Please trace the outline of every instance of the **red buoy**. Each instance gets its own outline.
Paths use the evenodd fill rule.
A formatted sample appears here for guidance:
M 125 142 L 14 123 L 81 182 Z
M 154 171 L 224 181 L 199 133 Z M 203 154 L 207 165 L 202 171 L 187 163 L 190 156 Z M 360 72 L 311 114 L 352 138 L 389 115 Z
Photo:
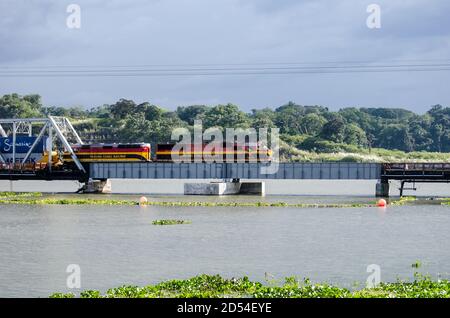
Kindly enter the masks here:
M 139 200 L 139 205 L 144 206 L 142 205 L 146 205 L 148 201 L 146 197 L 144 196 L 142 196 Z
M 386 207 L 387 205 L 387 204 L 386 200 L 382 199 L 380 199 L 379 201 L 378 199 L 377 206 L 380 207 Z

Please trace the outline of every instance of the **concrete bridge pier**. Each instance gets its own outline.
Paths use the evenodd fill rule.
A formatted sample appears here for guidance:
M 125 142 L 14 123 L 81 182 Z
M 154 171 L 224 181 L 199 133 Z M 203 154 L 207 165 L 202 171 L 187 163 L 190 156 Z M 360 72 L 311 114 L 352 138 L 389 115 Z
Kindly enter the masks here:
M 99 180 L 94 179 L 90 179 L 85 183 L 83 184 L 81 188 L 77 191 L 77 193 L 94 194 L 107 194 L 112 192 L 111 180 L 107 179 L 103 179 Z
M 214 195 L 218 196 L 223 195 L 237 195 L 241 194 L 248 195 L 256 195 L 265 196 L 265 182 L 242 182 L 238 179 L 233 179 L 231 182 L 226 180 L 225 181 L 205 183 L 184 183 L 184 195 Z
M 389 197 L 390 195 L 390 184 L 388 180 L 381 179 L 380 181 L 379 179 L 376 185 L 376 197 Z

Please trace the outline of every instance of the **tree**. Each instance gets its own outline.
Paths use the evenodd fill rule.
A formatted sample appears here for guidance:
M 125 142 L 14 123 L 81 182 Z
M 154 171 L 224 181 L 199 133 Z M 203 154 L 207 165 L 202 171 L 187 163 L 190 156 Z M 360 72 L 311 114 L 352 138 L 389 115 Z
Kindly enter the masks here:
M 354 124 L 346 124 L 344 130 L 344 137 L 343 139 L 344 143 L 358 146 L 359 147 L 366 147 L 368 143 L 368 140 L 365 131 L 358 126 Z
M 301 129 L 304 133 L 309 135 L 314 136 L 318 135 L 321 131 L 326 122 L 325 118 L 320 115 L 316 113 L 309 113 L 304 116 L 302 116 L 299 120 Z
M 370 133 L 374 135 L 379 131 L 378 122 L 377 118 L 361 110 L 354 107 L 350 107 L 339 110 L 338 114 L 342 116 L 347 123 L 351 123 L 355 124 L 361 128 L 367 133 Z
M 323 139 L 329 140 L 338 143 L 343 142 L 344 138 L 345 123 L 343 119 L 340 115 L 334 115 L 323 127 L 321 132 L 320 135 Z
M 145 113 L 139 112 L 140 113 L 127 115 L 121 128 L 120 127 L 119 134 L 120 140 L 127 142 L 144 142 L 156 144 L 156 143 L 167 142 L 171 141 L 171 135 L 173 130 L 181 127 L 185 127 L 185 123 L 181 121 L 175 113 L 168 113 L 173 115 L 163 117 L 150 121 L 146 119 Z
M 290 101 L 289 103 L 280 107 L 275 110 L 276 114 L 275 123 L 278 128 L 279 128 L 281 133 L 285 133 L 291 135 L 301 134 L 305 134 L 305 131 L 303 131 L 299 120 L 304 114 L 304 107 L 296 104 Z
M 414 143 L 413 150 L 426 151 L 433 151 L 433 140 L 431 132 L 431 117 L 427 114 L 422 116 L 416 115 L 409 121 L 408 126 Z
M 191 106 L 182 107 L 182 106 L 177 107 L 176 113 L 177 113 L 179 118 L 184 121 L 188 123 L 189 125 L 193 125 L 194 124 L 194 120 L 199 119 L 201 119 L 204 114 L 208 111 L 209 107 L 204 105 L 193 105 Z
M 124 124 L 119 131 L 119 136 L 121 141 L 126 142 L 147 142 L 145 138 L 149 132 L 151 128 L 150 122 L 145 119 L 145 114 L 141 112 L 141 113 L 127 115 L 125 118 Z
M 41 99 L 39 95 L 29 95 L 21 96 L 17 94 L 11 94 L 9 95 L 5 95 L 0 98 L 0 118 L 25 118 L 38 117 L 42 115 L 42 108 Z
M 391 119 L 399 121 L 400 120 L 406 120 L 414 116 L 414 113 L 408 110 L 403 109 L 399 108 L 361 108 L 361 111 L 369 114 L 374 117 L 377 117 L 385 119 Z
M 96 107 L 93 108 L 88 111 L 88 116 L 92 118 L 101 118 L 103 119 L 110 118 L 110 107 L 108 104 L 104 104 L 104 105 Z
M 147 102 L 142 103 L 136 106 L 136 111 L 139 112 L 143 112 L 145 115 L 146 120 L 152 121 L 155 120 L 160 120 L 163 115 L 165 112 L 165 110 L 155 105 L 153 105 Z
M 431 118 L 430 131 L 433 141 L 433 149 L 436 151 L 442 152 L 445 147 L 444 141 L 443 137 L 450 132 L 450 108 L 445 108 L 440 105 L 433 105 L 427 113 Z
M 398 124 L 394 125 L 389 125 L 382 130 L 380 134 L 379 144 L 384 146 L 382 148 L 402 150 L 408 152 L 413 150 L 413 140 L 411 134 L 410 134 L 407 126 L 402 124 Z
M 254 109 L 253 109 L 251 114 L 250 117 L 251 123 L 251 127 L 256 128 L 254 129 L 258 130 L 261 128 L 267 128 L 267 129 L 275 127 L 274 121 L 275 117 L 275 114 L 273 110 L 269 108 L 265 108 L 260 110 Z
M 136 103 L 134 101 L 125 99 L 120 99 L 119 101 L 109 107 L 112 115 L 114 119 L 118 120 L 125 119 L 128 115 L 137 113 L 138 111 Z
M 249 128 L 249 119 L 246 114 L 239 109 L 238 106 L 231 104 L 227 104 L 225 105 L 218 105 L 209 109 L 204 115 L 203 124 L 205 128 L 215 127 L 232 128 Z
M 67 117 L 69 113 L 68 109 L 64 107 L 60 107 L 52 106 L 50 107 L 44 107 L 42 110 L 43 114 L 47 116 L 60 116 Z

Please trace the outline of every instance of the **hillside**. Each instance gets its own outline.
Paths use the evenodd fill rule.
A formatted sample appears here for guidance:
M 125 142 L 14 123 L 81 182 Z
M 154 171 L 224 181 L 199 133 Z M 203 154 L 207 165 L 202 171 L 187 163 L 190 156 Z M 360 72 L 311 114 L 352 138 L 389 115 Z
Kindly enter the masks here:
M 421 115 L 402 108 L 364 108 L 348 107 L 335 111 L 330 111 L 327 107 L 299 105 L 291 102 L 276 108 L 253 109 L 250 113 L 243 112 L 238 106 L 232 104 L 209 106 L 203 105 L 181 106 L 172 111 L 147 102 L 138 104 L 131 100 L 122 99 L 113 104 L 90 108 L 80 107 L 68 108 L 42 105 L 40 95 L 25 95 L 11 94 L 0 97 L 0 118 L 21 118 L 51 115 L 69 117 L 84 140 L 91 142 L 139 142 L 143 141 L 153 143 L 170 141 L 172 128 L 178 127 L 193 128 L 194 120 L 202 120 L 204 130 L 212 127 L 225 128 L 279 128 L 281 140 L 280 151 L 281 161 L 344 161 L 367 162 L 396 161 L 450 161 L 450 108 L 439 105 L 432 106 L 425 114 Z

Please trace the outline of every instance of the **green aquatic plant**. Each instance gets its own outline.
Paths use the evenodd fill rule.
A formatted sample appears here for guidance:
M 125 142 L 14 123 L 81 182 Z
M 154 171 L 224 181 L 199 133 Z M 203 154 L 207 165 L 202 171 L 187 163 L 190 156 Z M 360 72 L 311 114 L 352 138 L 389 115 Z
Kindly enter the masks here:
M 433 280 L 429 277 L 417 275 L 412 282 L 398 280 L 392 283 L 382 283 L 373 288 L 365 288 L 352 291 L 348 289 L 328 284 L 313 284 L 309 279 L 305 279 L 301 282 L 295 278 L 286 278 L 284 284 L 276 286 L 272 285 L 265 285 L 259 282 L 250 281 L 248 277 L 227 279 L 217 275 L 202 275 L 184 280 L 170 280 L 158 284 L 141 287 L 125 285 L 107 290 L 104 294 L 94 290 L 85 291 L 80 294 L 80 298 L 210 298 L 225 298 L 229 297 L 244 298 L 450 298 L 450 280 Z M 73 294 L 54 293 L 50 298 L 72 298 Z
M 51 295 L 50 298 L 74 298 L 76 297 L 75 294 L 71 293 L 55 293 Z M 81 293 L 81 297 L 84 298 L 90 298 L 88 297 L 82 297 L 86 294 L 84 293 L 85 292 Z
M 35 197 L 41 197 L 43 193 L 39 192 L 0 192 L 0 198 L 4 199 L 5 198 L 18 198 Z
M 77 199 L 59 198 L 39 198 L 17 197 L 12 197 L 7 199 L 0 198 L 0 204 L 14 204 L 37 205 L 137 205 L 137 203 L 133 201 L 127 200 L 119 200 L 105 199 L 101 200 L 97 199 L 85 199 L 81 198 Z
M 9 197 L 0 197 L 0 204 L 13 204 L 36 205 L 123 205 L 134 206 L 132 205 L 149 206 L 178 207 L 271 207 L 304 208 L 359 208 L 374 207 L 374 204 L 356 203 L 297 203 L 275 202 L 207 202 L 195 201 L 191 202 L 185 201 L 151 201 L 140 203 L 133 200 L 99 199 L 83 198 L 72 198 L 42 197 L 42 194 L 35 194 L 25 195 L 9 194 Z
M 219 202 L 185 201 L 154 201 L 140 202 L 133 200 L 99 199 L 85 198 L 81 197 L 75 198 L 43 197 L 42 193 L 35 192 L 27 193 L 0 192 L 0 204 L 14 204 L 37 205 L 113 205 L 134 206 L 132 205 L 149 206 L 176 207 L 257 207 L 302 208 L 363 208 L 376 207 L 375 203 L 298 203 L 276 202 L 265 202 L 261 201 L 255 202 Z M 418 200 L 416 197 L 407 196 L 390 202 L 391 206 L 400 206 L 413 203 Z M 450 205 L 450 198 L 445 199 L 439 199 L 442 205 Z
M 414 262 L 411 266 L 411 267 L 416 268 L 420 268 L 422 264 L 421 263 L 420 261 L 418 261 Z
M 402 206 L 408 204 L 412 202 L 417 201 L 417 198 L 412 196 L 403 196 L 398 200 L 397 200 L 390 202 L 390 205 L 398 206 Z
M 343 208 L 366 207 L 374 207 L 374 204 L 352 203 L 294 203 L 290 204 L 285 202 L 187 202 L 165 201 L 150 201 L 142 205 L 157 206 L 188 207 L 280 207 L 303 208 Z
M 151 223 L 154 225 L 174 225 L 187 224 L 191 224 L 192 222 L 188 220 L 156 220 Z

